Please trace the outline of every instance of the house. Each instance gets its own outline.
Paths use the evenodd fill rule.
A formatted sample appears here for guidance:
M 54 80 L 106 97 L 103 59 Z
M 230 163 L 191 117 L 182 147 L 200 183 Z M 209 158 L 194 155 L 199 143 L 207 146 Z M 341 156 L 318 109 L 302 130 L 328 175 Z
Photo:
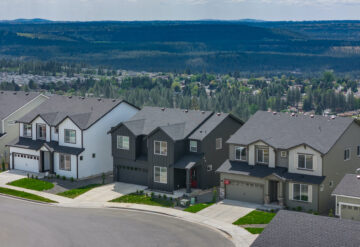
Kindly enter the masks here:
M 335 214 L 341 218 L 345 219 L 349 219 L 356 220 L 360 221 L 360 176 L 355 174 L 346 174 L 344 177 L 336 187 L 332 194 L 335 198 L 336 206 Z
M 9 162 L 9 150 L 5 145 L 19 137 L 19 128 L 15 121 L 34 109 L 42 103 L 47 100 L 47 97 L 39 93 L 32 92 L 10 91 L 0 91 L 0 162 L 4 158 L 6 162 Z
M 189 193 L 192 188 L 206 189 L 219 184 L 219 176 L 215 171 L 227 159 L 228 145 L 224 142 L 242 125 L 242 121 L 230 114 L 205 111 L 173 109 L 154 107 L 145 107 L 128 121 L 123 122 L 111 129 L 112 141 L 112 151 L 114 167 L 114 177 L 116 181 L 145 185 L 154 190 L 169 192 L 185 187 Z
M 298 208 L 306 211 L 310 210 L 323 213 L 334 208 L 335 202 L 331 194 L 342 178 L 346 173 L 353 172 L 358 168 L 360 160 L 360 127 L 357 120 L 351 118 L 331 117 L 258 111 L 227 141 L 229 145 L 229 159 L 217 170 L 221 175 L 221 195 L 225 198 L 263 204 L 275 204 L 292 208 Z
M 76 179 L 80 179 L 98 175 L 104 173 L 112 172 L 111 146 L 110 142 L 111 138 L 106 134 L 110 127 L 118 123 L 129 119 L 138 112 L 138 108 L 122 100 L 94 98 L 90 98 L 53 95 L 44 103 L 18 120 L 20 132 L 20 138 L 9 144 L 10 150 L 10 160 L 11 168 L 35 173 L 46 172 L 54 173 L 58 175 Z
M 283 210 L 281 210 L 266 227 L 259 237 L 258 236 L 250 247 L 301 247 L 308 246 L 325 247 L 334 246 L 358 247 L 360 242 L 360 222 L 340 219 L 332 217 L 320 216 L 306 213 Z

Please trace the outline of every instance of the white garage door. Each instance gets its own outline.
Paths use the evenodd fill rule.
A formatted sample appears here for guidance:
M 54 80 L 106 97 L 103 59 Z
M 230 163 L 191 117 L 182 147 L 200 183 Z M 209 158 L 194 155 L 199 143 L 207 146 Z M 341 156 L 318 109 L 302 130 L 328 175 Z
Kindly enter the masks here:
M 37 173 L 39 172 L 39 156 L 30 155 L 24 154 L 14 154 L 14 169 L 32 172 Z
M 231 181 L 231 183 L 227 185 L 226 186 L 226 198 L 232 200 L 236 200 L 254 203 L 263 204 L 264 202 L 263 185 L 259 184 L 254 184 L 254 183 Z

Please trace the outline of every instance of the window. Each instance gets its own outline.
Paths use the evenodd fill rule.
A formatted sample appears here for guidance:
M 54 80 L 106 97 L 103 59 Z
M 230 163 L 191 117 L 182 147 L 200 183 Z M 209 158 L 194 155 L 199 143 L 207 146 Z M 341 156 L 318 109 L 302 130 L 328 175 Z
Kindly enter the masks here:
M 167 168 L 165 167 L 154 166 L 154 182 L 160 183 L 167 184 Z
M 236 160 L 245 161 L 247 160 L 247 151 L 245 147 L 235 147 L 235 158 Z
M 281 153 L 281 158 L 286 158 L 287 156 L 287 152 L 285 151 L 281 151 L 280 155 Z
M 94 152 L 92 155 L 92 158 L 96 158 L 96 154 Z
M 334 181 L 332 179 L 329 183 L 329 187 L 332 188 L 334 185 Z
M 45 140 L 46 138 L 46 125 L 44 124 L 37 124 L 37 139 L 41 139 Z
M 357 155 L 360 156 L 360 146 L 357 146 Z
M 60 155 L 60 160 L 59 164 L 60 162 L 60 166 L 59 168 L 60 170 L 71 171 L 71 155 L 61 154 Z
M 117 147 L 118 149 L 129 150 L 129 136 L 117 136 Z
M 80 156 L 80 160 L 82 161 L 83 160 L 83 156 Z
M 267 148 L 258 148 L 257 151 L 257 162 L 260 163 L 268 164 L 269 162 L 269 149 Z
M 344 152 L 344 160 L 349 160 L 350 158 L 350 149 L 345 149 Z
M 190 141 L 190 152 L 197 152 L 197 141 Z
M 217 138 L 216 141 L 216 149 L 219 150 L 217 149 L 222 149 L 222 138 Z
M 23 136 L 26 137 L 32 137 L 32 125 L 30 124 L 24 124 L 23 127 Z
M 164 155 L 165 157 L 167 154 L 167 142 L 161 141 L 154 141 L 154 154 L 160 155 Z
M 207 166 L 207 171 L 209 172 L 213 170 L 213 166 L 210 164 L 208 165 Z
M 64 141 L 65 143 L 76 144 L 76 132 L 75 130 L 65 129 L 64 132 Z
M 298 168 L 301 169 L 313 170 L 313 157 L 312 155 L 302 154 L 298 154 Z
M 293 187 L 293 200 L 303 201 L 307 202 L 309 201 L 309 197 L 308 190 L 309 192 L 308 185 L 302 184 L 294 184 Z

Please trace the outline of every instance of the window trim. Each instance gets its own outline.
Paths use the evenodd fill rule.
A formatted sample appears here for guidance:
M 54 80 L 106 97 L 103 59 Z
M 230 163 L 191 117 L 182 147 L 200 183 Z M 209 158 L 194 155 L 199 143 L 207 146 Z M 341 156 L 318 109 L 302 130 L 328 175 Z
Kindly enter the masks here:
M 166 141 L 160 141 L 154 140 L 154 154 L 156 155 L 167 156 L 168 150 L 168 146 Z M 156 143 L 159 143 L 160 146 L 159 153 L 156 152 Z M 162 152 L 162 144 L 165 143 L 166 145 L 166 152 Z
M 280 151 L 280 157 L 283 158 L 287 158 L 287 151 Z M 286 155 L 283 155 L 284 154 Z
M 235 160 L 240 161 L 247 161 L 247 148 L 243 146 L 235 146 Z M 243 149 L 245 149 L 245 159 L 241 159 L 242 155 L 241 154 Z M 238 154 L 236 154 L 238 149 L 240 149 L 240 157 L 238 160 L 237 155 Z
M 32 138 L 32 124 L 25 124 L 24 122 L 23 127 L 23 137 L 28 138 Z M 26 130 L 25 126 L 30 126 L 30 135 L 25 135 L 25 128 Z
M 344 161 L 347 161 L 351 159 L 351 152 L 350 148 L 345 148 L 344 151 Z M 347 159 L 346 160 L 345 155 L 346 151 L 349 151 L 349 155 Z
M 124 150 L 130 150 L 130 138 L 129 136 L 117 135 L 117 149 Z M 128 142 L 127 140 L 128 146 L 126 147 L 124 147 L 124 140 L 123 142 L 124 138 L 127 138 Z M 119 144 L 121 143 L 122 145 L 120 148 Z M 120 143 L 119 140 L 121 137 L 121 141 Z
M 222 142 L 222 138 L 216 138 L 216 150 L 221 150 L 223 147 Z M 220 145 L 219 148 L 217 144 L 218 144 L 218 143 L 218 139 L 220 142 L 219 141 Z
M 313 154 L 297 153 L 298 158 L 297 167 L 298 170 L 303 170 L 314 171 L 314 158 L 313 160 L 314 155 Z M 300 155 L 304 155 L 305 156 L 304 159 L 305 165 L 304 163 L 305 167 L 304 168 L 300 167 L 299 166 L 299 157 Z M 312 167 L 311 169 L 306 167 L 307 161 L 306 163 L 306 158 L 307 156 L 311 156 L 312 160 Z
M 269 147 L 256 147 L 256 162 L 260 164 L 264 164 L 268 165 L 270 162 L 270 152 Z M 267 150 L 268 154 L 268 160 L 267 162 L 263 161 L 259 161 L 258 156 L 259 158 L 258 154 L 259 156 L 259 152 L 258 151 L 261 150 Z M 264 157 L 264 151 L 263 154 L 263 160 L 265 160 Z
M 167 184 L 168 182 L 168 176 L 167 167 L 159 166 L 154 166 L 154 182 L 156 183 Z M 156 177 L 156 169 L 159 169 L 159 179 L 157 182 Z M 161 179 L 163 178 L 165 178 L 161 176 L 162 173 L 166 172 L 164 173 L 166 173 L 166 177 L 164 177 L 167 179 L 163 180 Z
M 76 130 L 70 129 L 64 129 L 64 143 L 72 144 L 76 144 L 76 140 L 77 138 L 76 134 Z M 75 133 L 74 140 L 74 142 L 71 142 L 71 135 L 68 137 L 70 138 L 68 142 L 66 139 L 66 134 L 68 130 L 70 133 L 73 132 Z
M 197 152 L 198 148 L 198 142 L 194 140 L 190 140 L 189 145 L 189 151 L 192 152 Z M 191 149 L 195 147 L 190 144 L 195 143 L 196 144 L 195 149 L 194 148 L 193 150 Z
M 36 139 L 45 140 L 46 140 L 47 136 L 46 124 L 38 123 L 36 125 Z M 40 127 L 44 127 L 45 129 L 45 137 L 40 137 L 39 134 L 39 129 Z
M 310 186 L 312 185 L 297 183 L 293 183 L 292 190 L 293 188 L 292 195 L 292 199 L 293 201 L 304 202 L 310 203 L 309 196 L 309 186 Z M 305 200 L 301 200 L 302 190 L 302 186 L 307 186 L 307 196 L 308 200 L 306 202 Z M 295 185 L 300 185 L 300 191 L 299 189 L 300 199 L 295 199 L 294 196 Z
M 71 171 L 71 156 L 72 155 L 68 154 L 59 153 L 59 170 L 66 171 Z M 69 162 L 69 169 L 66 169 L 66 157 L 70 157 Z M 63 162 L 64 160 L 64 168 L 61 168 L 61 157 L 64 157 Z

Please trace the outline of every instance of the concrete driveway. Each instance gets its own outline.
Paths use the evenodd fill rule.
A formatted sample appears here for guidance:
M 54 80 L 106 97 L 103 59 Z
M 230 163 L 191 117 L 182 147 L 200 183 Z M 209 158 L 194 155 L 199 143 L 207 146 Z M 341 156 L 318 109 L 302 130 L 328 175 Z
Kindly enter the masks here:
M 11 170 L 7 171 L 0 173 L 0 185 L 4 185 L 10 182 L 27 177 L 27 173 L 22 171 L 16 170 Z
M 198 214 L 209 218 L 214 219 L 228 223 L 232 223 L 259 207 L 259 205 L 250 203 L 236 201 L 228 200 L 224 200 L 222 201 L 217 203 L 209 207 L 204 209 L 197 213 Z
M 74 199 L 75 202 L 93 202 L 91 203 L 107 202 L 111 200 L 122 196 L 131 193 L 135 192 L 138 190 L 144 190 L 148 187 L 144 186 L 117 182 L 109 184 L 105 185 L 93 189 L 81 195 Z

